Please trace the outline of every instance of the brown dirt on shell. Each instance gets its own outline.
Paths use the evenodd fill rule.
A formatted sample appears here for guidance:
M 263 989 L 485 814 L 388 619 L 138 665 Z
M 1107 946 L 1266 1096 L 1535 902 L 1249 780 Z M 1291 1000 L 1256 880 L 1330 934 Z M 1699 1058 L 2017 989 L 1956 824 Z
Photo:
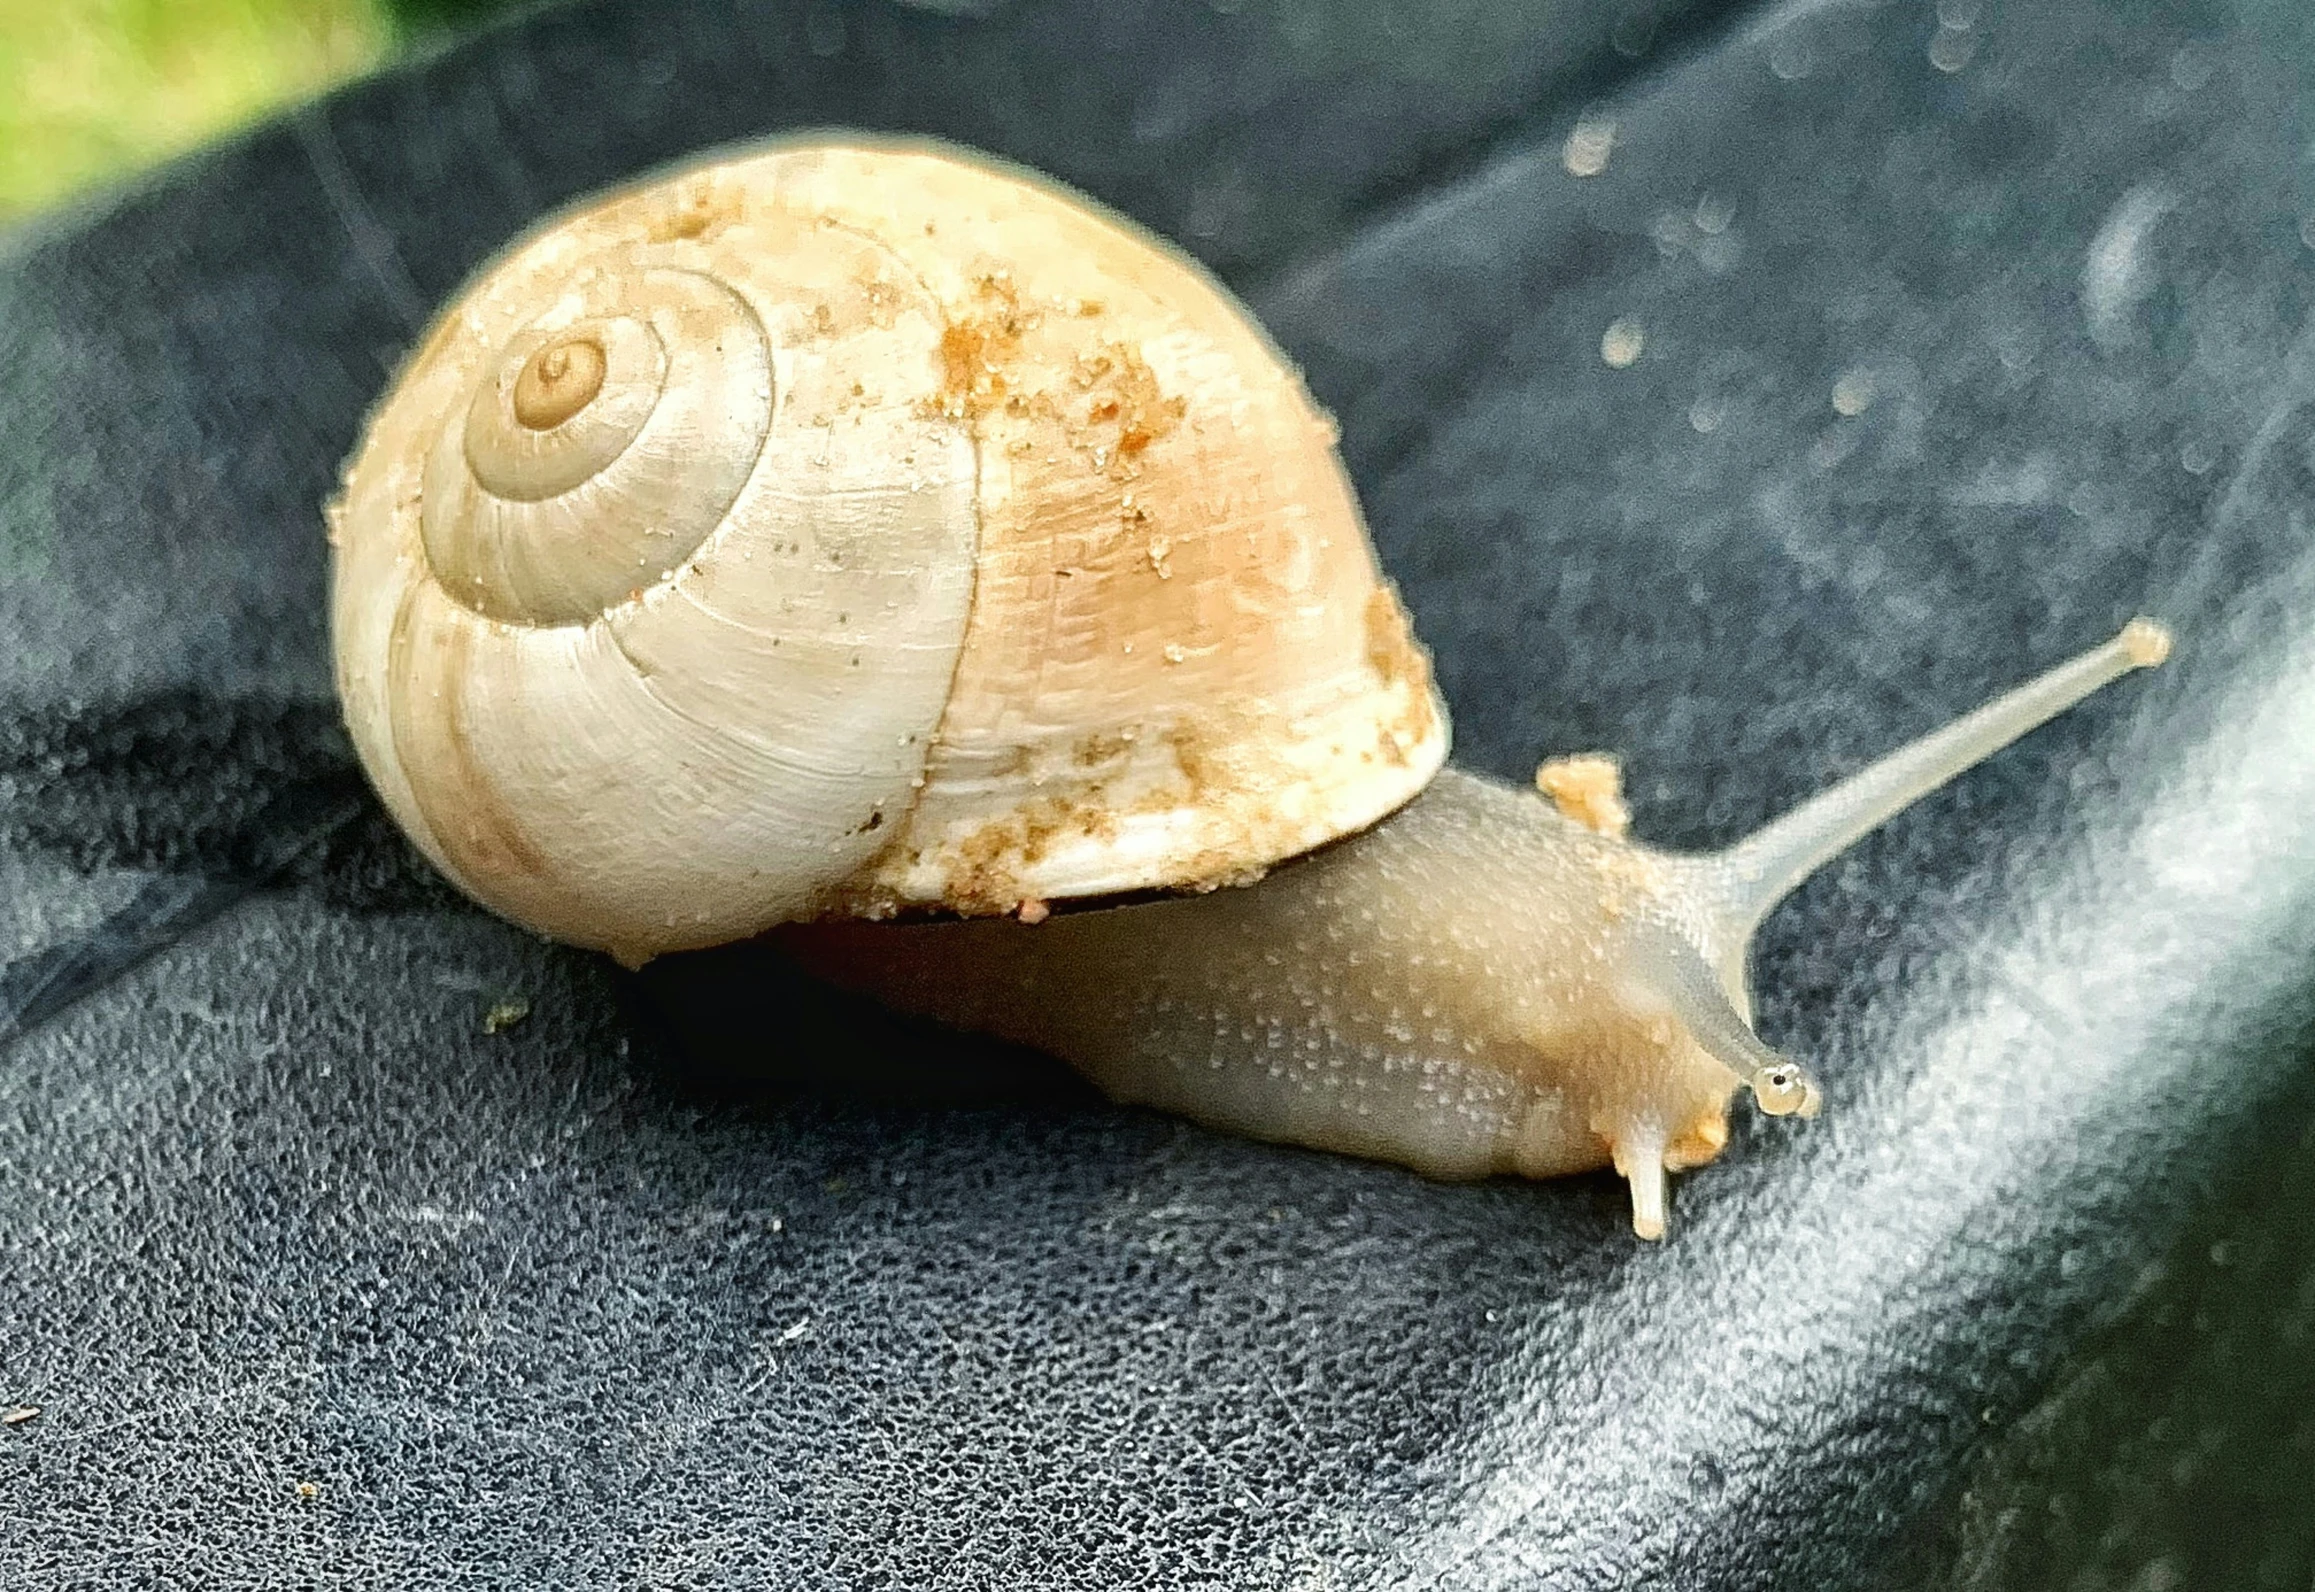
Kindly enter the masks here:
M 1431 675 L 1429 660 L 1413 639 L 1411 625 L 1393 587 L 1387 581 L 1379 583 L 1367 600 L 1364 617 L 1368 662 L 1388 686 L 1404 683 L 1419 691 L 1427 691 Z
M 1242 778 L 1232 770 L 1230 751 L 1248 732 L 1243 725 L 1214 721 L 1242 717 L 1246 709 L 1223 706 L 1199 721 L 1159 732 L 1183 776 L 1121 807 L 1101 779 L 1086 779 L 1066 791 L 1041 795 L 1016 810 L 992 818 L 969 834 L 909 858 L 913 865 L 936 859 L 946 871 L 938 907 L 970 917 L 1012 913 L 1035 896 L 1023 886 L 1023 875 L 1045 860 L 1059 842 L 1114 837 L 1123 818 L 1195 807 L 1214 812 L 1227 806 L 1223 794 L 1244 795 Z M 1252 883 L 1267 874 L 1268 863 L 1249 863 L 1244 846 L 1223 841 L 1175 861 L 1175 876 L 1164 888 L 1171 893 L 1199 893 Z M 1122 760 L 1140 737 L 1120 734 L 1084 736 L 1072 749 L 1073 761 L 1089 770 Z M 891 901 L 857 898 L 842 905 L 860 916 L 890 916 L 897 910 Z
M 1013 912 L 1029 898 L 1020 882 L 1021 872 L 1042 862 L 1059 839 L 1101 839 L 1115 833 L 1118 818 L 1101 785 L 1094 782 L 1069 795 L 1046 795 L 995 819 L 948 848 L 952 860 L 941 903 L 967 916 Z
M 1189 787 L 1184 803 L 1188 805 L 1203 805 L 1212 799 L 1211 793 L 1233 785 L 1226 755 L 1232 733 L 1231 729 L 1184 723 L 1166 731 L 1164 739 Z
M 926 405 L 929 415 L 951 419 L 976 419 L 1009 400 L 1023 397 L 1011 368 L 1020 353 L 1021 339 L 1043 319 L 1036 311 L 1024 309 L 1010 271 L 992 268 L 975 277 L 973 310 L 951 319 L 940 340 L 941 381 Z
M 1121 731 L 1112 733 L 1096 732 L 1081 737 L 1072 749 L 1072 761 L 1079 769 L 1092 769 L 1116 762 L 1130 755 L 1139 738 L 1136 734 Z
M 1383 726 L 1379 739 L 1381 755 L 1395 766 L 1406 766 L 1415 750 L 1436 732 L 1436 714 L 1432 699 L 1430 657 L 1414 639 L 1411 624 L 1391 583 L 1382 580 L 1368 598 L 1364 615 L 1368 661 L 1386 687 L 1404 687 L 1403 706 L 1394 721 Z
M 918 296 L 910 284 L 895 281 L 878 260 L 863 260 L 848 280 L 835 284 L 805 312 L 810 337 L 823 342 L 834 341 L 867 330 L 890 330 Z M 864 385 L 855 382 L 851 396 L 856 402 L 869 398 Z
M 1095 467 L 1123 480 L 1137 473 L 1136 460 L 1151 444 L 1175 430 L 1187 415 L 1186 399 L 1165 394 L 1155 374 L 1137 349 L 1112 341 L 1078 359 L 1072 381 L 1082 395 L 1082 425 L 1072 440 L 1081 452 L 1090 453 Z
M 913 295 L 907 286 L 895 284 L 877 259 L 863 260 L 853 279 L 862 318 L 871 326 L 881 330 L 890 329 Z
M 1186 783 L 1187 790 L 1152 794 L 1142 805 L 1153 811 L 1188 806 L 1211 813 L 1247 807 L 1253 792 L 1236 752 L 1258 741 L 1267 728 L 1262 716 L 1237 703 L 1212 707 L 1196 721 L 1175 725 L 1164 738 Z M 1252 883 L 1268 874 L 1270 862 L 1249 862 L 1245 838 L 1221 840 L 1195 855 L 1177 860 L 1176 877 L 1167 888 L 1178 893 L 1200 893 Z
M 1097 301 L 1031 298 L 999 261 L 972 274 L 962 304 L 951 304 L 937 349 L 937 388 L 920 402 L 925 416 L 971 423 L 987 447 L 1024 460 L 1015 481 L 1021 498 L 1044 494 L 1057 578 L 1130 572 L 1147 581 L 1200 577 L 1197 541 L 1153 514 L 1174 499 L 1136 493 L 1151 452 L 1191 422 L 1187 398 L 1168 393 L 1138 342 L 1102 334 L 1120 329 Z M 886 869 L 931 869 L 941 878 L 941 907 L 972 915 L 1017 911 L 1029 873 L 1075 835 L 1097 833 L 1140 811 L 1217 810 L 1261 800 L 1232 754 L 1244 744 L 1220 704 L 1159 736 L 1181 772 L 1121 811 L 1100 785 L 1133 750 L 1133 737 L 1088 735 L 1068 749 L 1073 772 L 1055 771 L 1055 793 L 1041 792 L 1019 812 L 995 815 L 962 836 L 944 837 L 905 857 L 888 853 Z M 1369 645 L 1385 683 L 1406 685 L 1396 722 L 1381 727 L 1373 757 L 1404 764 L 1439 732 L 1428 689 L 1430 669 L 1393 597 L 1384 593 L 1366 615 Z M 1245 845 L 1217 844 L 1178 862 L 1170 889 L 1199 890 L 1249 882 L 1267 869 L 1248 863 Z M 1182 662 L 1189 650 L 1175 645 L 1166 656 Z
M 745 198 L 738 190 L 725 190 L 711 180 L 703 179 L 682 186 L 670 197 L 667 210 L 649 225 L 646 235 L 650 242 L 705 241 L 746 216 Z
M 1039 350 L 1024 345 L 1048 323 L 1048 309 L 1024 303 L 1011 271 L 994 265 L 974 275 L 971 307 L 951 317 L 939 341 L 940 384 L 925 406 L 928 415 L 972 421 L 999 411 L 1017 418 L 1035 417 L 1057 426 L 1064 442 L 1098 472 L 1123 482 L 1138 473 L 1138 458 L 1155 442 L 1174 431 L 1187 415 L 1186 399 L 1166 394 L 1140 349 L 1116 340 L 1085 346 L 1083 332 L 1061 328 L 1064 348 Z M 1050 313 L 1072 320 L 1098 320 L 1104 309 L 1097 300 L 1055 301 Z M 1061 391 L 1045 378 L 1070 343 L 1078 347 Z M 1035 441 L 1017 436 L 1010 445 L 1019 452 L 1035 452 Z M 1147 520 L 1123 505 L 1121 520 Z
M 1246 749 L 1262 746 L 1278 730 L 1272 714 L 1257 703 L 1240 696 L 1208 703 L 1192 717 L 1177 721 L 1161 733 L 1187 788 L 1152 800 L 1156 806 L 1184 806 L 1217 812 L 1232 802 L 1259 793 L 1261 759 L 1249 766 Z

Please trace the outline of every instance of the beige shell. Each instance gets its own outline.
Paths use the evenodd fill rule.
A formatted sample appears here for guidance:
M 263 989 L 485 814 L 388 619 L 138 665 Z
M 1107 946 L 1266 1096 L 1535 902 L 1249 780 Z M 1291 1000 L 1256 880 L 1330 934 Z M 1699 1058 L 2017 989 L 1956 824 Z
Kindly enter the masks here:
M 1381 578 L 1327 420 L 1242 308 L 1185 256 L 1085 200 L 1027 175 L 933 146 L 851 140 L 780 142 L 644 184 L 572 213 L 513 247 L 444 313 L 373 418 L 332 511 L 336 669 L 347 721 L 374 785 L 419 846 L 469 893 L 510 919 L 630 959 L 744 937 L 783 920 L 925 907 L 1001 913 L 1064 897 L 1222 885 L 1373 822 L 1417 794 L 1445 758 L 1447 723 L 1395 595 Z

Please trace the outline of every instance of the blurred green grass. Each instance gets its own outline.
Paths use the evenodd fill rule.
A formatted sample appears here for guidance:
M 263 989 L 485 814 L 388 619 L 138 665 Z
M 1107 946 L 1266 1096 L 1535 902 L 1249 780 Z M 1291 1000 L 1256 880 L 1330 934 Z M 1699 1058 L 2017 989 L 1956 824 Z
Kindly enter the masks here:
M 0 0 L 0 225 L 147 166 L 375 67 L 415 40 L 476 20 L 507 0 Z

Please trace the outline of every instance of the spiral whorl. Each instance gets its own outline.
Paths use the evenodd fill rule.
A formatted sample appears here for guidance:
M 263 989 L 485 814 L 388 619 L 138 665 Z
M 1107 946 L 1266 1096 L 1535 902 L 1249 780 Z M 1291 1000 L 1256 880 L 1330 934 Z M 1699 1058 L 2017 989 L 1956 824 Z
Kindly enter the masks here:
M 714 533 L 756 463 L 774 400 L 767 340 L 757 316 L 728 286 L 695 271 L 658 269 L 623 280 L 600 271 L 503 344 L 476 384 L 461 425 L 446 426 L 425 464 L 422 524 L 426 554 L 449 595 L 489 617 L 533 624 L 582 623 L 659 581 Z

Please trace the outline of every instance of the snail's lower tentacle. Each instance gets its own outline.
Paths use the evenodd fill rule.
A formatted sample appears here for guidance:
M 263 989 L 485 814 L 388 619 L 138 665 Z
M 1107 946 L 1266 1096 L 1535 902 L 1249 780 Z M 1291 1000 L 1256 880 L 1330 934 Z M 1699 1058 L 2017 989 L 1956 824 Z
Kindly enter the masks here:
M 1612 1149 L 1614 1169 L 1628 1182 L 1631 1194 L 1634 1232 L 1640 1239 L 1657 1240 L 1664 1236 L 1667 1222 L 1667 1180 L 1664 1136 L 1661 1129 L 1652 1125 L 1628 1130 L 1617 1138 Z

